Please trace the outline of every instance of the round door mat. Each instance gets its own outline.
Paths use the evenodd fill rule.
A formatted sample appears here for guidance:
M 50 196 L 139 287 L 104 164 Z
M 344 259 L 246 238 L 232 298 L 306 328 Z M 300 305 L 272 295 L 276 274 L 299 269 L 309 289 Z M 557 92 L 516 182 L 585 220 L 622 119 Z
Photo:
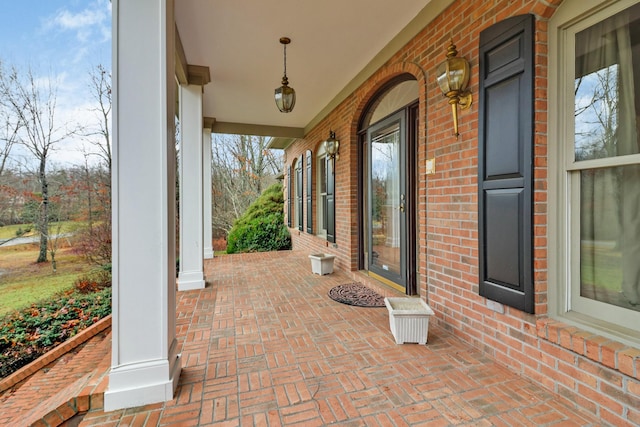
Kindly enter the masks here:
M 368 287 L 358 282 L 344 284 L 333 287 L 328 293 L 328 296 L 332 299 L 338 302 L 349 305 L 363 307 L 385 307 L 384 297 Z

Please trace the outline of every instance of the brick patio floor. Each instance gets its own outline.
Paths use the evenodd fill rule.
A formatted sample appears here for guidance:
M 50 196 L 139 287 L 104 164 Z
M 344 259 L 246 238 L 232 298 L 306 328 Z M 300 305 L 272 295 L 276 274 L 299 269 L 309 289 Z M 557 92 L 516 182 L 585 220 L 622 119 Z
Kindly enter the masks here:
M 106 413 L 100 410 L 92 410 L 72 424 L 84 426 L 311 426 L 331 425 L 352 426 L 447 426 L 451 425 L 498 426 L 595 426 L 603 423 L 573 406 L 571 402 L 515 374 L 431 323 L 427 345 L 410 344 L 396 345 L 389 329 L 388 311 L 384 308 L 363 308 L 339 304 L 326 296 L 332 286 L 357 280 L 374 287 L 386 296 L 398 296 L 393 290 L 368 282 L 366 277 L 338 271 L 328 276 L 312 275 L 307 254 L 294 252 L 219 256 L 206 263 L 207 289 L 178 293 L 178 338 L 182 346 L 182 371 L 175 400 L 165 403 Z M 102 396 L 91 396 L 98 402 Z

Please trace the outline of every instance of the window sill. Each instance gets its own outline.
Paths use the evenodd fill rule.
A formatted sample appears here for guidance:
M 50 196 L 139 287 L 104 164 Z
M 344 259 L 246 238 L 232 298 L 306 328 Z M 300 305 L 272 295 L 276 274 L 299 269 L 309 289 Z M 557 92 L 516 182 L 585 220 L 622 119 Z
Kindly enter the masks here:
M 536 323 L 536 329 L 538 337 L 545 339 L 564 348 L 633 378 L 640 379 L 640 349 L 626 345 L 620 342 L 587 331 L 560 321 L 546 318 L 548 319 L 538 319 Z

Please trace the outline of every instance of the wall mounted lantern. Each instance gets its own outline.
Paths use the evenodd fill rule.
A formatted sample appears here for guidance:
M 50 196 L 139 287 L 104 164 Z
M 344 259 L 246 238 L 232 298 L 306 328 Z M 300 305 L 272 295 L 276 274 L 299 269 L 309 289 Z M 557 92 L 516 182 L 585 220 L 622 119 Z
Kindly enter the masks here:
M 288 79 L 286 73 L 286 46 L 292 41 L 287 37 L 281 37 L 279 41 L 283 45 L 284 51 L 284 73 L 281 84 L 283 85 L 275 89 L 275 101 L 280 112 L 287 113 L 292 111 L 295 105 L 296 97 L 295 90 L 288 85 Z
M 470 74 L 470 66 L 467 60 L 461 57 L 457 57 L 457 52 L 456 47 L 452 41 L 447 50 L 447 59 L 438 66 L 436 72 L 437 83 L 444 94 L 449 100 L 452 110 L 454 125 L 454 133 L 457 139 L 459 135 L 458 128 L 458 114 L 457 107 L 459 104 L 462 109 L 466 109 L 470 107 L 472 103 L 472 97 L 471 92 L 467 90 Z
M 324 143 L 324 147 L 327 154 L 333 163 L 332 167 L 333 166 L 332 170 L 335 170 L 335 160 L 339 158 L 339 146 L 340 144 L 338 139 L 337 141 L 334 131 L 330 130 L 330 135 L 328 139 Z

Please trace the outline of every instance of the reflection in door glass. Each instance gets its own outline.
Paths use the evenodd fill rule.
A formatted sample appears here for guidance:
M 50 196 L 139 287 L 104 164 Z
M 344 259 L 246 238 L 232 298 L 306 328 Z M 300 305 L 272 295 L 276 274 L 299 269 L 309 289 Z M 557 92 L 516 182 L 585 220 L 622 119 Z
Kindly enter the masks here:
M 371 206 L 372 248 L 370 264 L 387 271 L 400 274 L 400 249 L 401 241 L 400 228 L 401 202 L 400 195 L 399 140 L 400 132 L 398 123 L 390 127 L 382 130 L 373 136 L 371 144 Z

